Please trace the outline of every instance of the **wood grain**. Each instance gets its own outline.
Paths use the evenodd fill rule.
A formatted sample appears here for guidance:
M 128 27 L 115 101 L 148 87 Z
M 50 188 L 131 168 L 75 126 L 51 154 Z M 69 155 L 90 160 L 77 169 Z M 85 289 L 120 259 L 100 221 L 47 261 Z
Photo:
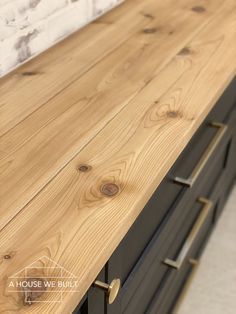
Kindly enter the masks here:
M 87 28 L 90 29 L 68 39 L 65 44 L 50 50 L 35 60 L 19 69 L 18 72 L 23 73 L 32 73 L 32 67 L 40 67 L 41 75 L 35 69 L 35 75 L 23 76 L 18 77 L 17 75 L 13 74 L 7 78 L 5 85 L 3 80 L 0 86 L 1 94 L 1 100 L 4 104 L 1 109 L 1 120 L 0 127 L 3 127 L 5 122 L 10 118 L 14 126 L 5 134 L 0 137 L 0 159 L 5 157 L 16 150 L 42 128 L 69 108 L 75 97 L 79 100 L 79 91 L 73 89 L 73 94 L 67 93 L 66 97 L 70 96 L 70 98 L 63 98 L 63 105 L 59 105 L 52 107 L 50 100 L 57 96 L 57 98 L 61 97 L 57 95 L 71 85 L 75 85 L 81 76 L 82 76 L 118 47 L 126 42 L 128 38 L 145 28 L 150 24 L 150 19 L 139 12 L 144 6 L 138 5 L 132 10 L 128 7 L 125 8 L 133 14 L 123 14 L 122 20 L 119 13 L 114 17 L 99 19 L 95 26 L 94 22 Z M 160 10 L 162 5 L 155 3 L 155 6 L 150 5 L 153 9 Z M 24 112 L 29 105 L 29 116 Z M 135 22 L 131 24 L 129 22 L 133 17 Z M 27 102 L 25 98 L 22 99 L 22 95 L 30 99 Z M 92 33 L 96 40 L 91 40 Z M 110 40 L 110 33 L 114 34 Z M 19 119 L 24 120 L 21 124 Z M 40 94 L 38 97 L 37 88 Z M 121 29 L 121 25 L 126 26 Z M 31 85 L 31 90 L 27 87 Z M 94 47 L 99 47 L 95 50 L 94 51 Z M 63 58 L 59 57 L 63 54 Z M 46 96 L 50 93 L 50 97 Z
M 10 259 L 2 258 L 0 266 L 1 276 L 0 309 L 4 313 L 70 313 L 91 284 L 102 267 L 126 233 L 147 201 L 197 129 L 236 72 L 236 66 L 234 61 L 236 50 L 236 28 L 236 5 L 234 0 L 227 0 L 221 5 L 215 2 L 218 8 L 209 23 L 196 35 L 184 45 L 182 50 L 173 56 L 169 63 L 159 71 L 153 74 L 151 79 L 145 86 L 80 152 L 31 202 L 1 231 L 1 256 L 10 255 Z M 75 293 L 63 293 L 63 303 L 38 303 L 31 306 L 24 306 L 20 295 L 7 292 L 7 277 L 36 261 L 38 265 L 51 266 L 42 256 L 50 258 L 77 276 L 80 283 L 79 291 Z M 101 186 L 107 183 L 117 184 L 120 192 L 113 197 L 104 196 L 101 192 Z M 42 300 L 52 300 L 56 296 L 53 293 L 42 295 Z M 82 164 L 89 165 L 88 171 L 78 171 L 78 166 Z
M 0 80 L 0 136 L 8 131 L 29 115 L 51 99 L 94 66 L 98 62 L 121 44 L 125 42 L 139 27 L 144 27 L 151 19 L 141 12 L 146 12 L 146 3 L 141 0 L 135 0 L 137 5 L 133 6 L 132 1 L 123 4 L 116 10 L 94 22 L 64 42 L 60 43 L 54 48 L 46 52 L 36 59 L 26 64 L 5 78 Z M 150 0 L 149 7 L 151 11 L 161 7 L 161 3 L 156 4 L 154 0 Z M 129 23 L 131 19 L 134 23 Z
M 98 132 L 126 106 L 135 95 L 147 85 L 150 80 L 166 66 L 173 56 L 177 54 L 199 30 L 203 28 L 212 16 L 211 11 L 219 10 L 219 4 L 212 0 L 207 3 L 206 7 L 207 11 L 202 15 L 197 14 L 191 10 L 196 0 L 188 1 L 187 5 L 185 0 L 179 0 L 177 5 L 175 0 L 170 0 L 163 5 L 156 4 L 160 17 L 150 21 L 147 28 L 143 29 L 142 24 L 136 33 L 89 71 L 41 108 L 20 123 L 8 134 L 0 139 L 0 151 L 9 152 L 0 162 L 1 175 L 0 180 L 0 228 L 4 227 L 46 184 L 52 180 L 59 171 L 84 148 Z M 174 10 L 169 10 L 170 4 Z

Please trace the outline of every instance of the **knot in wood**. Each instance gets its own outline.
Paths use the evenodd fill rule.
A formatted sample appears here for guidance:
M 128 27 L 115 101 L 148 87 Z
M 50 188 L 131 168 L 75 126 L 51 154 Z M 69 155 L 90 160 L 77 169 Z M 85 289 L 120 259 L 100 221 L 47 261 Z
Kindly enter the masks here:
M 206 9 L 202 6 L 194 6 L 193 8 L 192 6 L 192 11 L 198 13 L 202 13 L 206 11 Z
M 101 193 L 105 195 L 110 197 L 114 196 L 119 192 L 119 188 L 118 185 L 117 185 L 113 183 L 108 183 L 101 186 Z
M 80 164 L 82 165 L 79 165 L 78 170 L 81 172 L 86 172 L 90 171 L 92 167 L 88 165 L 84 164 Z
M 33 71 L 24 71 L 26 72 L 22 72 L 22 76 L 33 76 L 39 74 L 37 72 Z
M 177 111 L 171 110 L 166 113 L 166 114 L 168 118 L 174 118 L 181 117 L 181 113 Z
M 154 16 L 151 14 L 147 13 L 143 13 L 143 16 L 150 19 L 154 19 Z
M 178 55 L 187 55 L 191 54 L 191 49 L 189 47 L 185 47 L 179 51 Z
M 146 34 L 150 34 L 155 33 L 157 32 L 157 28 L 147 28 L 142 31 Z
M 21 287 L 23 295 L 23 301 L 25 305 L 31 305 L 41 296 L 42 296 L 47 289 L 45 280 L 41 278 L 26 278 L 22 280 L 21 281 Z

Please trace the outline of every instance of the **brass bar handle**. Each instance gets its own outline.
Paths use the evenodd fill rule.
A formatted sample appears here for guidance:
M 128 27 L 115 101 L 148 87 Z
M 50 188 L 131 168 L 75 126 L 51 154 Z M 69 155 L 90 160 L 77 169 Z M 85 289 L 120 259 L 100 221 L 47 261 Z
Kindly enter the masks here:
M 220 142 L 226 132 L 228 128 L 228 126 L 222 123 L 216 122 L 212 122 L 210 125 L 213 127 L 218 128 L 218 131 L 213 139 L 205 151 L 189 177 L 189 178 L 174 177 L 174 182 L 179 183 L 186 186 L 191 187 L 193 186 L 203 169 L 209 159 L 214 152 L 216 148 Z
M 102 290 L 106 293 L 107 302 L 110 304 L 112 304 L 115 300 L 119 292 L 121 284 L 120 279 L 113 279 L 111 283 L 109 284 L 99 281 L 98 280 L 93 283 L 93 286 Z
M 189 262 L 192 266 L 192 270 L 186 281 L 179 297 L 175 305 L 173 310 L 173 314 L 175 314 L 179 313 L 179 310 L 189 288 L 193 280 L 198 268 L 200 263 L 198 260 L 194 259 L 190 258 L 192 259 L 189 259 Z
M 204 205 L 201 212 L 198 217 L 186 240 L 185 243 L 181 249 L 179 254 L 176 260 L 172 260 L 168 258 L 164 259 L 164 264 L 176 269 L 180 269 L 191 248 L 203 225 L 208 216 L 211 209 L 213 205 L 212 201 L 202 197 L 200 197 L 197 201 Z

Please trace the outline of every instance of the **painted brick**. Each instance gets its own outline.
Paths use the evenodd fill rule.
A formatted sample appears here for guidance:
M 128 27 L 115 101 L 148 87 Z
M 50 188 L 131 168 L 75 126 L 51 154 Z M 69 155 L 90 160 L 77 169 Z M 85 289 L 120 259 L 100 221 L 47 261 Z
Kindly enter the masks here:
M 28 27 L 37 22 L 41 20 L 45 19 L 53 14 L 58 11 L 63 9 L 64 8 L 68 5 L 68 1 L 66 0 L 49 0 L 51 1 L 45 0 L 23 0 L 20 7 L 19 5 L 16 9 L 16 13 L 19 27 L 22 28 Z
M 113 0 L 109 1 L 105 0 L 92 0 L 92 17 L 97 17 L 109 10 L 113 8 L 116 4 L 120 3 L 122 1 Z
M 64 10 L 57 14 L 52 16 L 48 21 L 48 32 L 50 40 L 50 42 L 55 43 L 59 41 L 60 39 L 64 38 L 83 26 L 88 22 L 88 5 L 87 0 L 81 0 L 74 3 L 65 10 Z
M 40 52 L 46 49 L 44 48 L 49 46 L 49 42 L 47 33 L 45 29 L 44 24 L 40 23 L 35 25 L 35 26 L 21 31 L 16 34 L 8 39 L 7 41 L 3 41 L 0 47 L 1 52 L 0 57 L 0 65 L 2 73 L 7 73 L 8 69 L 14 68 L 18 65 L 28 60 Z
M 38 54 L 85 25 L 124 0 L 0 0 L 0 77 L 4 75 L 15 68 Z
M 11 5 L 13 4 L 8 4 L 4 6 L 0 6 L 0 41 L 4 40 L 4 39 L 9 37 L 13 35 L 17 30 L 17 26 L 15 22 L 16 18 L 14 10 L 14 7 Z

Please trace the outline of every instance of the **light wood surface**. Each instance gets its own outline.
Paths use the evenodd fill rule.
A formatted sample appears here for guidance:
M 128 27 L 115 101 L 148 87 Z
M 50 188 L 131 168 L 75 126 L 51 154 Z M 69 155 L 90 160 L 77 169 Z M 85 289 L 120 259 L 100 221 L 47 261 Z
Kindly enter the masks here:
M 1 117 L 0 132 L 0 201 L 1 251 L 0 313 L 70 313 L 80 300 L 138 215 L 153 192 L 166 174 L 236 72 L 236 4 L 234 0 L 202 0 L 197 2 L 192 0 L 144 1 L 127 0 L 129 1 L 70 39 L 25 66 L 3 80 L 0 86 L 1 95 L 0 102 Z M 64 292 L 60 303 L 49 302 L 37 303 L 30 306 L 23 304 L 21 295 L 7 291 L 8 277 L 33 263 L 49 267 L 51 262 L 45 259 L 45 255 L 79 278 L 79 288 L 77 292 Z M 106 197 L 101 192 L 101 186 L 107 183 L 117 184 L 119 191 L 114 197 Z M 41 300 L 46 301 L 54 300 L 60 292 L 42 295 Z M 23 76 L 19 74 L 36 68 L 39 73 L 32 76 Z M 92 167 L 85 173 L 77 169 L 83 163 Z M 90 41 L 86 39 L 86 33 L 90 37 Z M 69 61 L 73 54 L 73 62 Z
M 178 52 L 205 24 L 207 19 L 194 14 L 190 9 L 195 1 L 189 1 L 187 5 L 185 0 L 180 0 L 174 11 L 170 10 L 173 2 L 168 0 L 163 6 L 163 2 L 155 2 L 156 11 L 161 15 L 156 19 L 152 19 L 146 27 L 139 25 L 135 34 L 113 52 L 80 78 L 56 96 L 48 103 L 30 115 L 14 128 L 0 138 L 0 151 L 4 151 L 4 156 L 0 162 L 1 175 L 0 180 L 0 198 L 1 202 L 0 213 L 1 217 L 0 224 L 0 229 L 38 193 L 73 157 L 77 155 L 90 140 L 123 108 L 127 105 L 132 98 L 139 93 L 157 73 L 161 71 Z M 208 9 L 215 8 L 216 4 L 211 0 Z M 145 33 L 148 29 L 155 33 Z
M 148 24 L 149 19 L 139 12 L 146 9 L 145 3 L 141 0 L 136 0 L 136 5 L 134 6 L 129 2 L 125 3 L 118 11 L 112 11 L 109 16 L 107 15 L 92 23 L 85 29 L 80 31 L 79 36 L 76 35 L 58 45 L 52 50 L 46 52 L 39 58 L 28 63 L 15 72 L 4 79 L 0 87 L 1 99 L 0 135 L 5 133 L 30 114 L 47 102 L 94 66 L 98 62 L 116 48 L 134 33 L 138 26 Z M 130 19 L 133 19 L 134 23 L 129 23 Z M 32 88 L 28 87 L 32 84 Z

